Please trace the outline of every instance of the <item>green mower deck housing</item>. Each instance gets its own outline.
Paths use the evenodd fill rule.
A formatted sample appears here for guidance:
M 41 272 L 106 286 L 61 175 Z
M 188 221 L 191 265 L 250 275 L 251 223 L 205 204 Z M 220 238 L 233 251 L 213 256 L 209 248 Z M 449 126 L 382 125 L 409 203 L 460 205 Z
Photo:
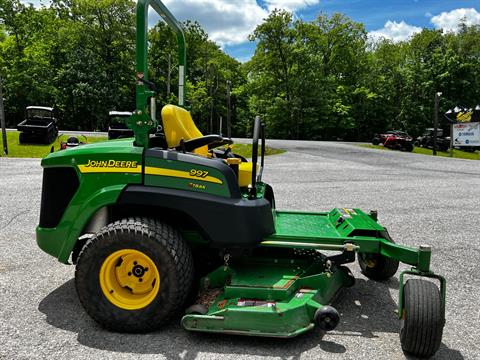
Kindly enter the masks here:
M 183 95 L 185 68 L 185 42 L 181 26 L 159 0 L 140 0 L 137 5 L 137 108 L 127 123 L 134 132 L 135 138 L 97 143 L 50 154 L 41 161 L 44 171 L 40 221 L 36 234 L 39 247 L 65 264 L 76 264 L 76 288 L 85 311 L 103 326 L 116 331 L 143 332 L 158 329 L 176 312 L 183 311 L 182 325 L 186 330 L 274 337 L 293 337 L 316 327 L 326 331 L 333 330 L 339 321 L 339 315 L 332 305 L 342 289 L 354 285 L 355 279 L 345 264 L 358 260 L 363 273 L 371 279 L 384 281 L 395 275 L 400 262 L 411 265 L 411 270 L 402 272 L 398 315 L 401 321 L 400 339 L 404 350 L 415 355 L 428 357 L 438 349 L 443 331 L 445 304 L 445 280 L 430 270 L 431 247 L 411 248 L 394 243 L 385 228 L 378 223 L 376 211 L 365 212 L 359 209 L 337 208 L 327 212 L 297 212 L 276 210 L 273 188 L 261 180 L 264 162 L 265 134 L 259 118 L 255 119 L 251 163 L 232 153 L 231 140 L 215 135 L 172 139 L 168 132 L 169 125 L 181 129 L 194 127 L 186 110 L 169 105 L 162 110 L 162 124 L 166 134 L 153 134 L 158 126 L 153 92 L 148 78 L 147 57 L 147 16 L 149 4 L 176 30 L 179 41 L 180 91 Z M 432 282 L 417 278 L 429 278 L 440 282 L 440 291 Z M 403 283 L 404 274 L 416 277 Z

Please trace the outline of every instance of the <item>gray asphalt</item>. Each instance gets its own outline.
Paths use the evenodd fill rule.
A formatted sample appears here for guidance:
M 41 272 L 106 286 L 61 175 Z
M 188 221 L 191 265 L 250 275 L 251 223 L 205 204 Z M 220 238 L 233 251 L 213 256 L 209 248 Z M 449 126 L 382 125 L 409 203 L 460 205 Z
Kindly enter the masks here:
M 358 280 L 355 287 L 345 290 L 335 305 L 341 314 L 341 321 L 336 330 L 325 335 L 315 332 L 290 340 L 282 340 L 187 333 L 175 321 L 161 331 L 145 335 L 127 335 L 110 333 L 100 328 L 85 314 L 76 296 L 73 280 L 74 267 L 63 265 L 39 250 L 35 243 L 34 228 L 38 219 L 41 189 L 41 170 L 38 159 L 0 159 L 0 359 L 60 358 L 101 359 L 245 359 L 250 358 L 273 359 L 403 359 L 398 334 L 398 323 L 395 312 L 399 285 L 397 278 L 385 283 L 374 283 L 361 275 L 357 264 L 350 265 Z M 378 210 L 380 220 L 398 243 L 414 246 L 429 244 L 434 248 L 432 267 L 437 273 L 445 275 L 448 281 L 447 318 L 443 341 L 436 359 L 480 359 L 480 283 L 478 269 L 480 254 L 479 230 L 480 208 L 480 162 L 453 159 L 360 148 L 349 144 L 334 143 L 271 141 L 269 145 L 288 149 L 285 154 L 268 157 L 264 179 L 274 185 L 278 209 L 322 211 L 339 206 Z

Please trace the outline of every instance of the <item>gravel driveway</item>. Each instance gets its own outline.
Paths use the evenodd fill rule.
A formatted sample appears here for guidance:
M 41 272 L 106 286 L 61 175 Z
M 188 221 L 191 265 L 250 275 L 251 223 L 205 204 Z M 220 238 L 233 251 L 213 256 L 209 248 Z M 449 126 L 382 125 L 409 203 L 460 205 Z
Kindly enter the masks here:
M 89 359 L 245 359 L 250 358 L 275 359 L 403 359 L 398 334 L 398 321 L 395 313 L 399 284 L 397 278 L 385 283 L 375 283 L 361 275 L 357 264 L 350 265 L 357 278 L 356 286 L 345 290 L 335 305 L 341 314 L 341 321 L 336 331 L 323 335 L 315 331 L 295 339 L 285 340 L 187 333 L 176 320 L 160 332 L 144 335 L 130 335 L 111 333 L 99 328 L 84 312 L 76 296 L 73 280 L 74 267 L 61 264 L 38 249 L 35 242 L 34 229 L 38 220 L 41 189 L 41 170 L 38 159 L 0 159 L 0 328 L 0 359 L 72 358 Z M 432 270 L 447 277 L 447 322 L 441 347 L 436 359 L 480 359 L 480 281 L 478 271 L 480 252 L 479 222 L 480 218 L 480 162 L 367 149 L 343 143 L 280 141 L 271 140 L 268 145 L 289 150 L 285 154 L 267 157 L 264 179 L 274 185 L 278 209 L 324 211 L 337 206 L 379 210 L 379 221 L 387 227 L 396 242 L 412 246 L 428 243 L 433 246 Z

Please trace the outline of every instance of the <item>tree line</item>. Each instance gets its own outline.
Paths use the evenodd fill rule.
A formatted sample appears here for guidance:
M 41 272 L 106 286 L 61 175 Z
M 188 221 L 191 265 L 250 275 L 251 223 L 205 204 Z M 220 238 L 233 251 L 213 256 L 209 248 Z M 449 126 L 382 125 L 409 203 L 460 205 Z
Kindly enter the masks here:
M 396 43 L 386 40 L 371 42 L 363 25 L 341 14 L 321 14 L 313 21 L 303 21 L 284 10 L 275 10 L 250 34 L 250 40 L 256 43 L 256 50 L 250 61 L 242 64 L 225 53 L 208 35 L 197 22 L 184 22 L 187 44 L 187 90 L 190 110 L 198 126 L 205 132 L 219 132 L 219 118 L 227 115 L 227 81 L 231 81 L 232 125 L 234 136 L 250 136 L 254 115 L 260 115 L 266 123 L 269 137 L 291 139 L 324 139 L 369 140 L 374 133 L 390 129 L 405 130 L 416 136 L 432 124 L 435 92 L 442 92 L 441 112 L 458 105 L 470 107 L 480 102 L 480 27 L 460 24 L 458 33 L 445 33 L 440 30 L 424 29 L 407 41 Z M 112 110 L 126 111 L 134 109 L 135 9 L 135 2 L 128 0 L 52 0 L 49 7 L 35 8 L 15 0 L 0 0 L 0 74 L 3 80 L 7 124 L 12 127 L 22 120 L 26 105 L 55 106 L 62 129 L 85 130 L 103 130 L 109 125 L 108 112 Z M 173 32 L 161 22 L 149 30 L 150 78 L 157 84 L 159 104 L 175 103 L 178 83 L 176 38 Z

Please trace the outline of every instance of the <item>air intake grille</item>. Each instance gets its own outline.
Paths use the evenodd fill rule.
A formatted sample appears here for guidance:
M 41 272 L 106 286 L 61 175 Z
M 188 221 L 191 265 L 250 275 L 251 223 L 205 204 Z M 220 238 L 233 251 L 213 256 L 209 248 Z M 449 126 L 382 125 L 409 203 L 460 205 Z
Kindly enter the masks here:
M 45 228 L 53 228 L 57 226 L 61 219 L 66 208 L 79 187 L 79 181 L 76 173 L 74 169 L 69 167 L 64 167 L 62 168 L 48 168 L 44 169 L 43 180 L 41 204 L 40 221 L 40 227 Z

